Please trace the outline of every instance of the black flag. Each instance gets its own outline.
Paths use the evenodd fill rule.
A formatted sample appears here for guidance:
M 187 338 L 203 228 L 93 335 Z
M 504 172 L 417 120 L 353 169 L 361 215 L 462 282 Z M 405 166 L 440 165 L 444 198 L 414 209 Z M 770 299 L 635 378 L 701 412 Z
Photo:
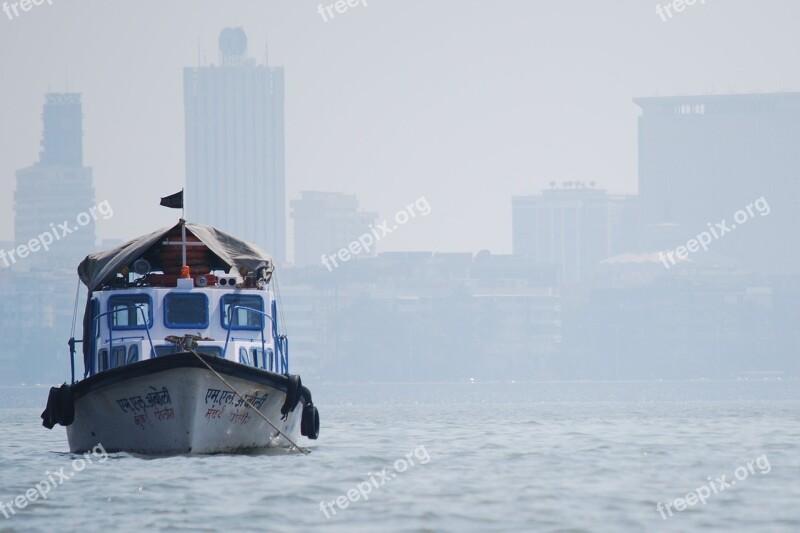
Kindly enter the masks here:
M 174 208 L 183 209 L 183 189 L 180 192 L 161 198 L 160 205 L 170 208 Z

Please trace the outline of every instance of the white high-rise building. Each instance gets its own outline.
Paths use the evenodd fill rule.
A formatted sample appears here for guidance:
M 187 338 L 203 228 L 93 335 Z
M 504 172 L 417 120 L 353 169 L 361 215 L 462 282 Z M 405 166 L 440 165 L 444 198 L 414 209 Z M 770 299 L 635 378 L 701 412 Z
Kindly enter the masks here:
M 286 238 L 286 215 L 284 145 L 284 68 L 260 64 L 247 56 L 247 36 L 241 28 L 225 28 L 219 36 L 220 60 L 218 65 L 184 69 L 184 84 L 186 167 L 185 207 L 190 221 L 211 225 L 259 245 L 272 254 L 279 263 L 285 260 Z

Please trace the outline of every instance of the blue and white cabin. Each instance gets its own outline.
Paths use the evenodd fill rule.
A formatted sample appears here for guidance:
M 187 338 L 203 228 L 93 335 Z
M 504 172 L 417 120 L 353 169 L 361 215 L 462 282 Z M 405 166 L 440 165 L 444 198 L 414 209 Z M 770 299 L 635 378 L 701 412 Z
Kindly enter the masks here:
M 181 341 L 190 336 L 195 352 L 282 374 L 289 374 L 288 342 L 278 329 L 276 300 L 269 284 L 273 267 L 271 258 L 258 248 L 213 228 L 182 222 L 178 225 L 132 241 L 114 250 L 87 257 L 79 268 L 79 274 L 89 289 L 84 326 L 83 344 L 85 377 L 149 359 L 158 358 L 185 351 Z
M 270 290 L 246 289 L 223 287 L 195 287 L 191 277 L 183 282 L 184 288 L 142 288 L 94 292 L 89 307 L 91 326 L 89 353 L 93 354 L 88 375 L 144 360 L 164 356 L 182 351 L 178 343 L 165 341 L 167 337 L 199 336 L 197 352 L 280 373 L 288 373 L 288 360 L 275 346 L 283 343 L 274 329 L 275 301 Z

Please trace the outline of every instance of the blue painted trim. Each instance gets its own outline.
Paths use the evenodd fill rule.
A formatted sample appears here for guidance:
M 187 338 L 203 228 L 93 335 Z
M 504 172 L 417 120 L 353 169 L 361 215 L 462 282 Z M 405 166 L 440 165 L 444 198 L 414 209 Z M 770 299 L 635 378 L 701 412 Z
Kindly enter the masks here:
M 248 351 L 245 347 L 240 347 L 239 354 L 239 361 L 240 363 L 248 366 L 252 366 L 252 362 L 250 361 L 250 357 Z
M 89 306 L 89 312 L 91 313 L 90 340 L 88 352 L 91 356 L 88 363 L 88 368 L 85 368 L 84 378 L 90 375 L 94 375 L 97 371 L 96 364 L 96 356 L 99 334 L 99 325 L 100 303 L 99 298 L 93 297 Z M 84 361 L 86 364 L 86 359 Z

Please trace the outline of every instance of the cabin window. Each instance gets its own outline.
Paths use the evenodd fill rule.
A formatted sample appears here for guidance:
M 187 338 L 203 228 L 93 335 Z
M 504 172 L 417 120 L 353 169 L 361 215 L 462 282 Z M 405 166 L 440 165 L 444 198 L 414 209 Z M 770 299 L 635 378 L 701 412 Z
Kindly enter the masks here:
M 127 350 L 125 346 L 114 346 L 112 350 L 111 361 L 110 368 L 116 368 L 124 365 L 126 361 Z
M 171 344 L 169 345 L 158 345 L 154 346 L 155 354 L 155 358 L 178 353 L 182 351 L 179 345 Z M 218 346 L 204 346 L 200 345 L 194 350 L 198 353 L 215 357 L 222 357 L 222 348 Z
M 178 353 L 181 351 L 179 346 L 174 344 L 168 345 L 158 345 L 154 346 L 155 353 L 155 357 L 161 357 L 167 355 Z
M 104 371 L 109 369 L 108 361 L 108 351 L 105 349 L 101 349 L 98 353 L 98 371 Z
M 110 297 L 108 301 L 108 305 L 110 313 L 108 317 L 110 327 L 116 330 L 121 330 L 144 329 L 152 327 L 152 301 L 150 296 L 146 294 L 137 294 L 135 295 L 115 295 Z
M 273 370 L 273 350 L 267 347 L 266 352 L 260 348 L 253 348 L 251 349 L 254 366 L 265 369 Z
M 242 347 L 241 347 L 239 351 L 239 361 L 240 363 L 248 366 L 252 366 L 252 363 L 248 352 L 246 348 Z
M 274 353 L 271 348 L 267 348 L 266 353 L 264 367 L 266 370 L 267 368 L 271 371 L 276 371 L 274 360 Z
M 263 298 L 255 295 L 228 294 L 221 297 L 221 319 L 222 327 L 227 329 L 229 316 L 231 317 L 231 330 L 261 330 L 264 326 L 264 317 L 260 313 L 249 310 L 252 309 L 263 312 L 264 306 Z M 241 309 L 232 309 L 235 307 L 245 307 Z
M 127 364 L 131 364 L 139 361 L 139 350 L 137 345 L 131 345 L 128 352 Z
M 204 329 L 208 327 L 209 323 L 209 318 L 208 299 L 206 295 L 201 293 L 197 293 L 193 294 L 189 293 L 183 294 L 172 293 L 165 296 L 164 301 L 164 320 L 166 327 L 174 329 L 186 329 L 193 328 Z
M 218 346 L 201 346 L 196 347 L 195 351 L 200 354 L 216 357 L 222 357 L 222 348 Z
M 261 360 L 263 361 L 263 350 L 259 348 L 251 348 L 252 357 L 253 363 L 255 367 L 259 367 L 266 368 L 259 365 L 259 358 L 260 354 L 262 356 Z

